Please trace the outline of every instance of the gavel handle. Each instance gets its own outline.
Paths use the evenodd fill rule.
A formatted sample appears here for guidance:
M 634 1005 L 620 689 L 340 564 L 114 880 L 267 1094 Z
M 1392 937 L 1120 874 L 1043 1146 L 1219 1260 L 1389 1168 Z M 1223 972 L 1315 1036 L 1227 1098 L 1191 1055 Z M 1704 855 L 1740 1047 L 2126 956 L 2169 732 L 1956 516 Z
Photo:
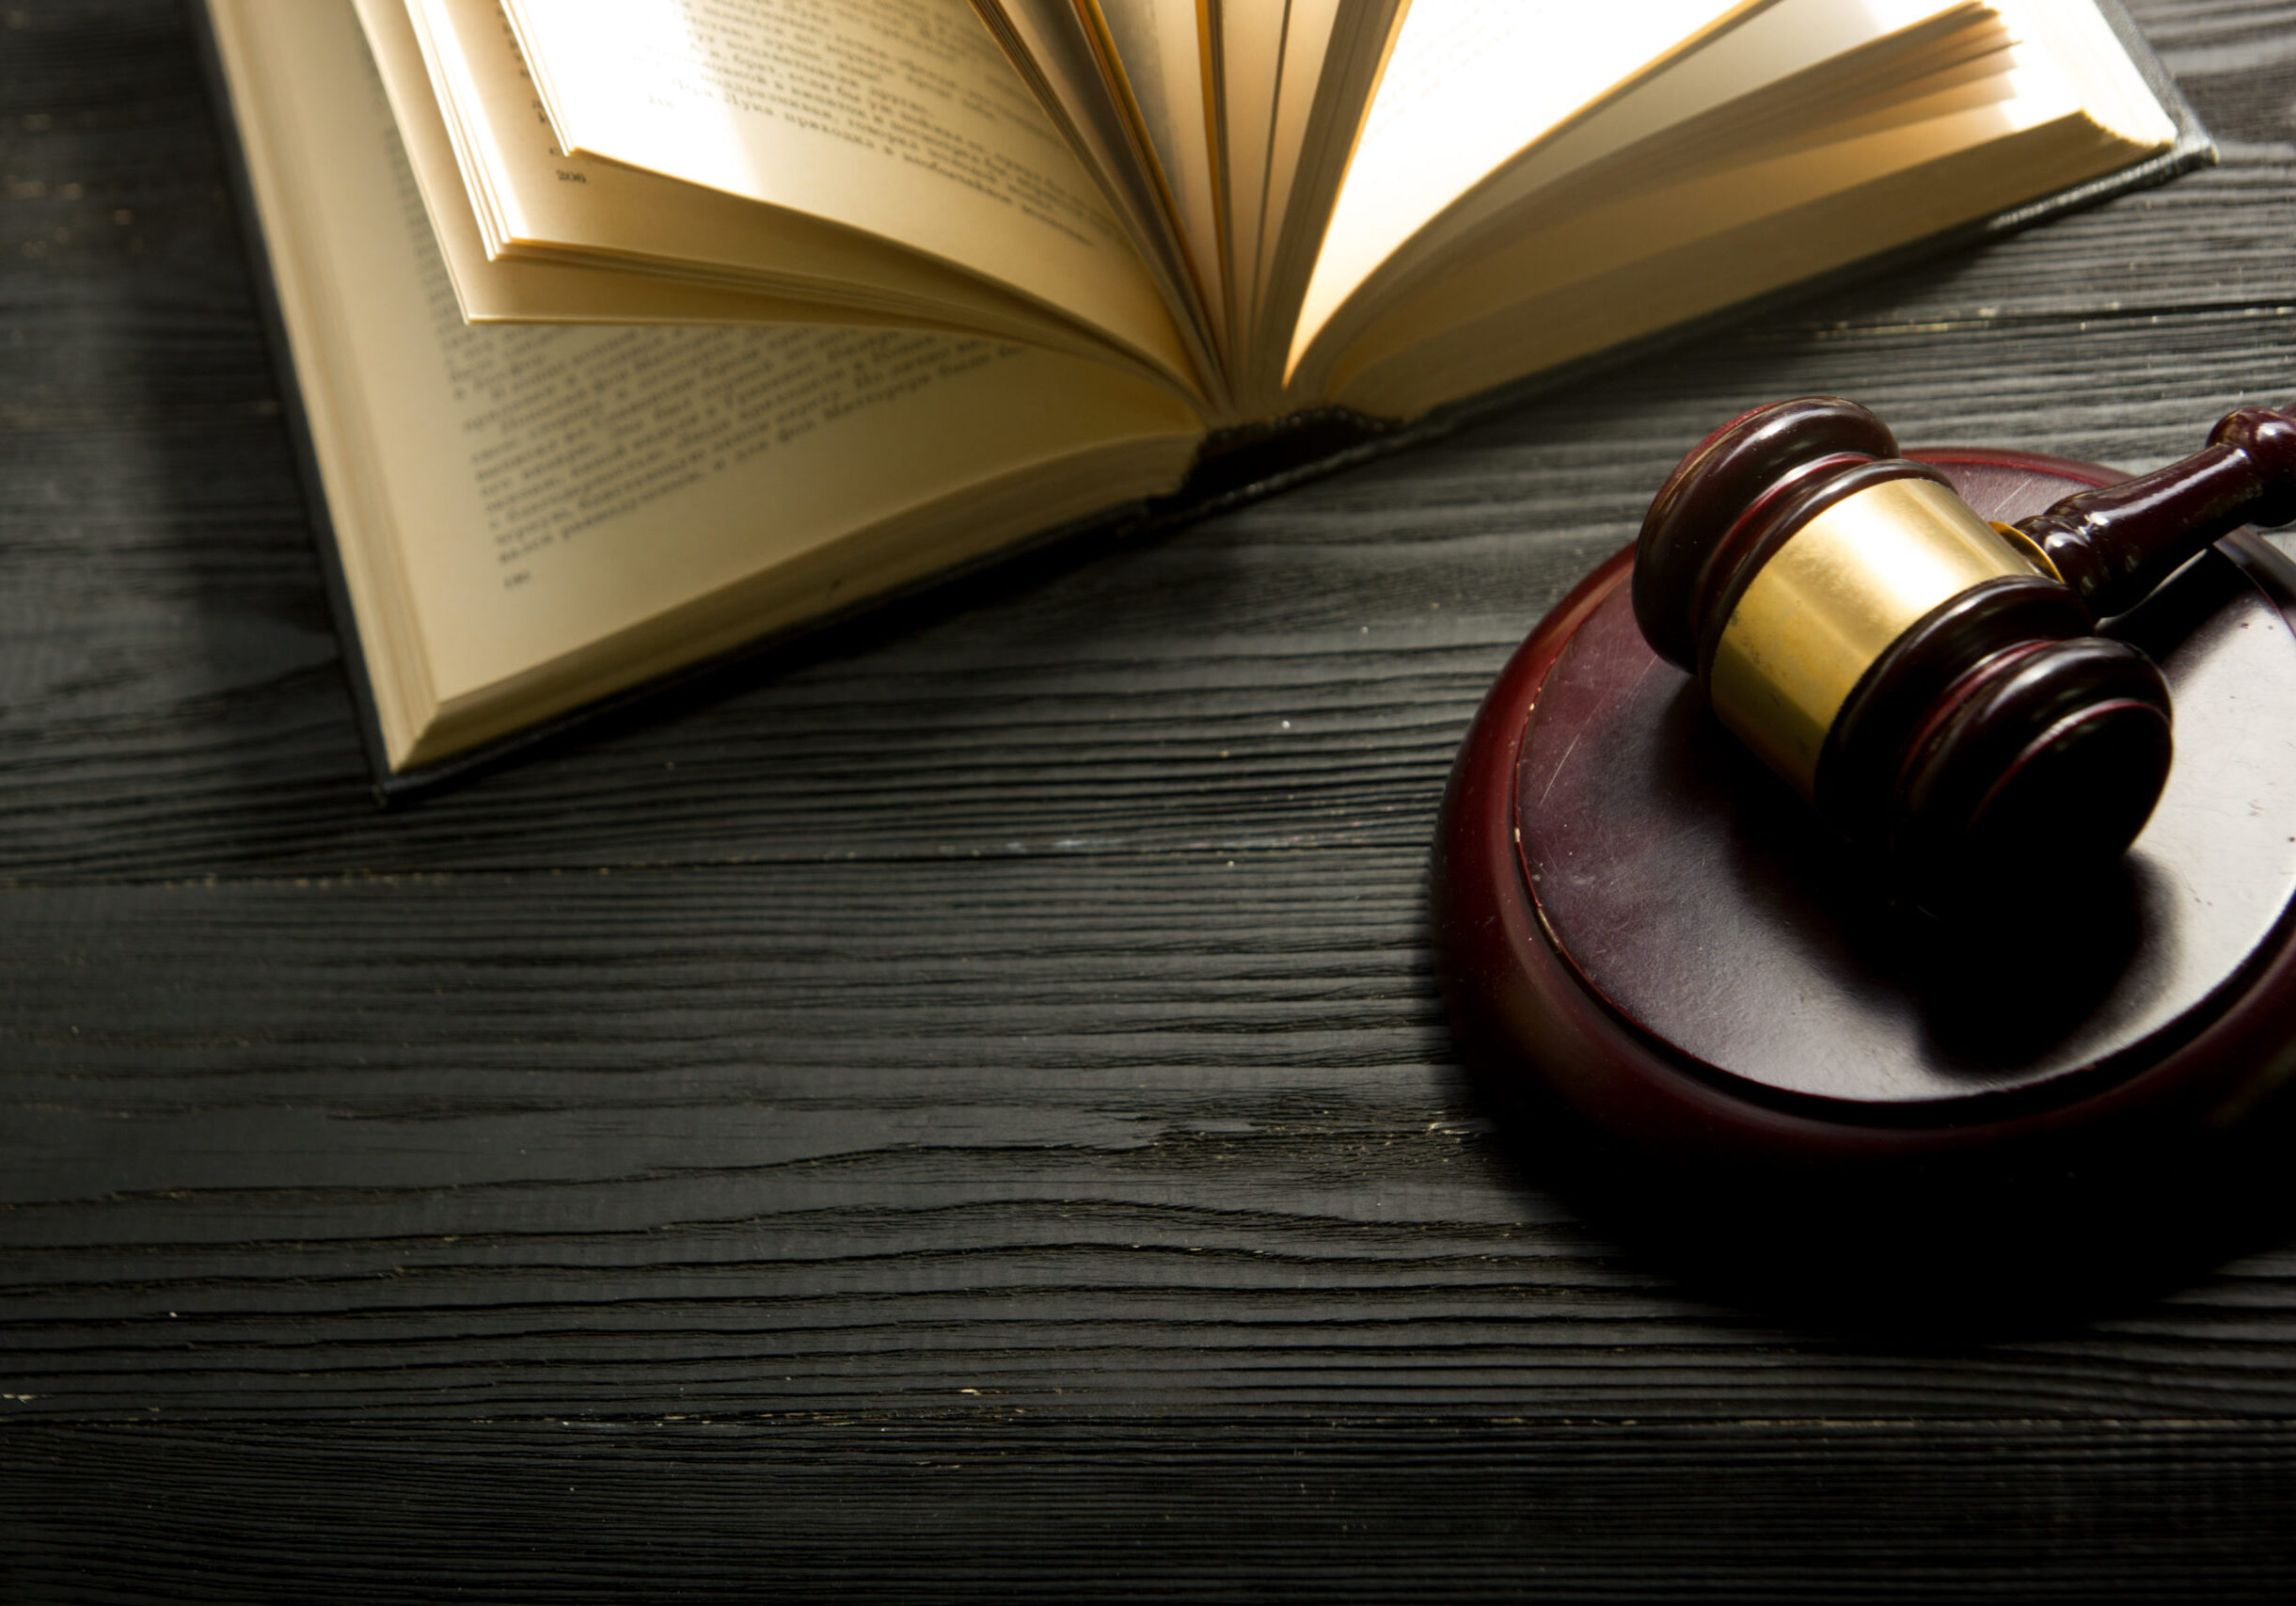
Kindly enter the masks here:
M 2107 617 L 2130 608 L 2194 553 L 2243 524 L 2279 525 L 2296 518 L 2296 411 L 2254 406 L 2231 411 L 2212 429 L 2208 447 L 2189 457 L 2130 481 L 2073 495 L 2041 514 L 2019 522 L 2015 528 L 2035 542 L 2096 618 Z

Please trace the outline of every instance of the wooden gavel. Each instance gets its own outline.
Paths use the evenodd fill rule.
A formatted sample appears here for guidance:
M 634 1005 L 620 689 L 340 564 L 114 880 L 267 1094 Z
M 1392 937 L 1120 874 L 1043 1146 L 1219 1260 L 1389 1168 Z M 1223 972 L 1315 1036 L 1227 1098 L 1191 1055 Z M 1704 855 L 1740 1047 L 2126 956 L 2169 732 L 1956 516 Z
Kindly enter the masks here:
M 1678 464 L 1652 503 L 1636 544 L 1631 598 L 1640 630 L 1656 653 L 1696 675 L 1719 720 L 1805 797 L 1837 834 L 1878 855 L 1918 885 L 2031 871 L 2075 877 L 2120 855 L 2146 823 L 2164 786 L 2172 757 L 2170 695 L 2159 669 L 2133 644 L 2095 631 L 2096 623 L 2130 609 L 2209 543 L 2241 526 L 2296 519 L 2296 414 L 2247 406 L 2225 416 L 2201 453 L 2135 480 L 2075 495 L 2015 525 L 1987 522 L 1961 501 L 1939 469 L 1899 457 L 1891 430 L 1861 405 L 1818 396 L 1756 408 L 1717 430 Z

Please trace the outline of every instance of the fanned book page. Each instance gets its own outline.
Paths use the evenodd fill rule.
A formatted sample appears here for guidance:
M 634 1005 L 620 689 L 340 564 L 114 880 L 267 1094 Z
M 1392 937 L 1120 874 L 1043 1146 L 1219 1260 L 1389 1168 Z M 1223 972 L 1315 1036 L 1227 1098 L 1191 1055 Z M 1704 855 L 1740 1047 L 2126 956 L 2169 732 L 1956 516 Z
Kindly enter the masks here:
M 1122 362 L 1126 358 L 1085 327 L 974 277 L 868 236 L 615 164 L 568 155 L 558 144 L 498 0 L 356 0 L 442 246 L 468 221 L 483 241 L 477 264 L 448 251 L 449 267 L 466 316 L 473 321 L 757 323 L 804 321 L 878 322 L 973 331 Z M 537 274 L 530 264 L 547 262 L 588 271 Z M 435 147 L 416 130 L 442 130 L 446 139 Z M 499 287 L 513 281 L 530 291 L 508 299 Z M 610 284 L 619 316 L 598 305 Z
M 1291 393 L 1404 417 L 1617 343 L 2137 164 L 2174 146 L 2177 127 L 2143 82 L 2092 6 L 2026 3 L 1936 5 L 1932 0 L 1778 0 L 1717 19 L 1695 50 L 1673 50 L 1635 69 L 1552 123 L 1464 190 L 1415 198 L 1401 181 L 1383 186 L 1397 210 L 1372 216 L 1357 176 L 1404 168 L 1425 131 L 1417 117 L 1383 126 L 1377 102 L 1334 219 L 1374 238 L 1375 246 L 1343 257 L 1329 240 L 1292 344 Z
M 1639 0 L 1634 5 L 1590 8 L 1576 0 L 1413 0 L 1325 234 L 1301 325 L 1310 330 L 1399 248 L 1473 188 L 1576 114 L 1671 54 L 1686 52 L 1724 21 L 1753 8 L 1747 0 Z
M 736 0 L 511 0 L 508 8 L 563 146 L 901 243 L 1081 320 L 1179 375 L 1194 378 L 1193 367 L 1170 311 L 1087 170 L 1076 160 L 962 0 L 815 0 L 800 10 Z
M 1088 34 L 1114 102 L 1137 133 L 1150 167 L 1146 175 L 1164 198 L 1212 331 L 1226 349 L 1226 294 L 1219 185 L 1213 167 L 1214 141 L 1197 0 L 1085 0 L 1074 7 L 1082 28 Z

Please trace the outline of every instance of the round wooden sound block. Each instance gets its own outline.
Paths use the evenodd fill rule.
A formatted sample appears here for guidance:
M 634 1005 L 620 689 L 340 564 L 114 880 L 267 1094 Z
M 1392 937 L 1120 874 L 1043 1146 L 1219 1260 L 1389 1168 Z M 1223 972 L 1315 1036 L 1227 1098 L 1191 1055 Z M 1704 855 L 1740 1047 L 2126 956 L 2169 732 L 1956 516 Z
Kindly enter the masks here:
M 1433 866 L 1435 926 L 1451 1018 L 1470 1060 L 1503 1097 L 1519 1093 L 1655 1177 L 1733 1188 L 1854 1177 L 1870 1198 L 2146 1167 L 2231 1132 L 2296 1063 L 2296 566 L 2245 532 L 2210 549 L 2110 629 L 2142 646 L 2162 669 L 2174 698 L 2176 756 L 2163 800 L 2125 860 L 2102 884 L 1943 921 L 1898 901 L 1825 833 L 1806 805 L 1717 725 L 1692 681 L 1644 644 L 1628 604 L 1629 552 L 1607 562 L 1543 621 L 1502 673 L 1458 755 Z M 2118 473 L 2022 453 L 1924 453 L 1984 517 L 2014 521 Z

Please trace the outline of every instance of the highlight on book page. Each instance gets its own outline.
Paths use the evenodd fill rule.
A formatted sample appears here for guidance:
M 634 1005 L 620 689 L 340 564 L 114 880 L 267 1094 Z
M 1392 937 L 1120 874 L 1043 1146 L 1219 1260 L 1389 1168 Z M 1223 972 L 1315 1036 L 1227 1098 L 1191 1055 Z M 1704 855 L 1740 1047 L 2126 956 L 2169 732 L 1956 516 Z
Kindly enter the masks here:
M 1388 319 L 1402 298 L 1458 268 L 1481 246 L 1528 238 L 1545 221 L 1750 161 L 1755 152 L 1785 144 L 1816 145 L 1844 138 L 1855 120 L 1903 108 L 1953 84 L 1997 73 L 2010 37 L 1992 8 L 1974 0 L 1778 0 L 1767 8 L 1741 12 L 1702 37 L 1695 49 L 1665 56 L 1546 131 L 1421 223 L 1310 329 L 1304 321 L 1293 345 L 1294 382 L 1319 390 L 1373 319 Z M 1319 290 L 1330 278 L 1319 265 Z
M 2175 127 L 2090 4 L 1937 4 L 1935 0 L 1775 0 L 1630 78 L 1500 167 L 1421 227 L 1346 296 L 1333 294 L 1317 268 L 1321 327 L 1303 326 L 1292 358 L 1295 392 L 1389 416 L 1405 416 L 2120 169 L 2174 143 Z
M 1404 0 L 1290 0 L 1283 9 L 1281 51 L 1260 204 L 1255 276 L 1249 289 L 1255 328 L 1262 332 L 1252 347 L 1236 386 L 1250 410 L 1282 412 L 1287 405 L 1284 382 L 1290 345 L 1342 181 L 1405 10 Z
M 471 326 L 461 318 L 349 0 L 214 0 L 214 15 L 380 721 L 394 767 L 430 760 L 748 639 L 918 579 L 1056 522 L 1177 485 L 1203 431 L 1190 408 L 1165 390 L 1102 365 L 1012 345 L 916 331 L 799 326 L 768 330 Z
M 1685 48 L 1728 18 L 1751 8 L 1749 0 L 1641 0 L 1631 6 L 1588 7 L 1582 0 L 1415 0 L 1404 18 L 1338 197 L 1291 342 L 1295 360 L 1346 298 L 1417 232 L 1525 149 L 1625 80 Z
M 509 0 L 506 8 L 562 146 L 873 234 L 988 278 L 1080 320 L 1201 390 L 1204 381 L 1171 308 L 1091 180 L 963 0 L 813 0 L 800 9 L 740 0 Z

